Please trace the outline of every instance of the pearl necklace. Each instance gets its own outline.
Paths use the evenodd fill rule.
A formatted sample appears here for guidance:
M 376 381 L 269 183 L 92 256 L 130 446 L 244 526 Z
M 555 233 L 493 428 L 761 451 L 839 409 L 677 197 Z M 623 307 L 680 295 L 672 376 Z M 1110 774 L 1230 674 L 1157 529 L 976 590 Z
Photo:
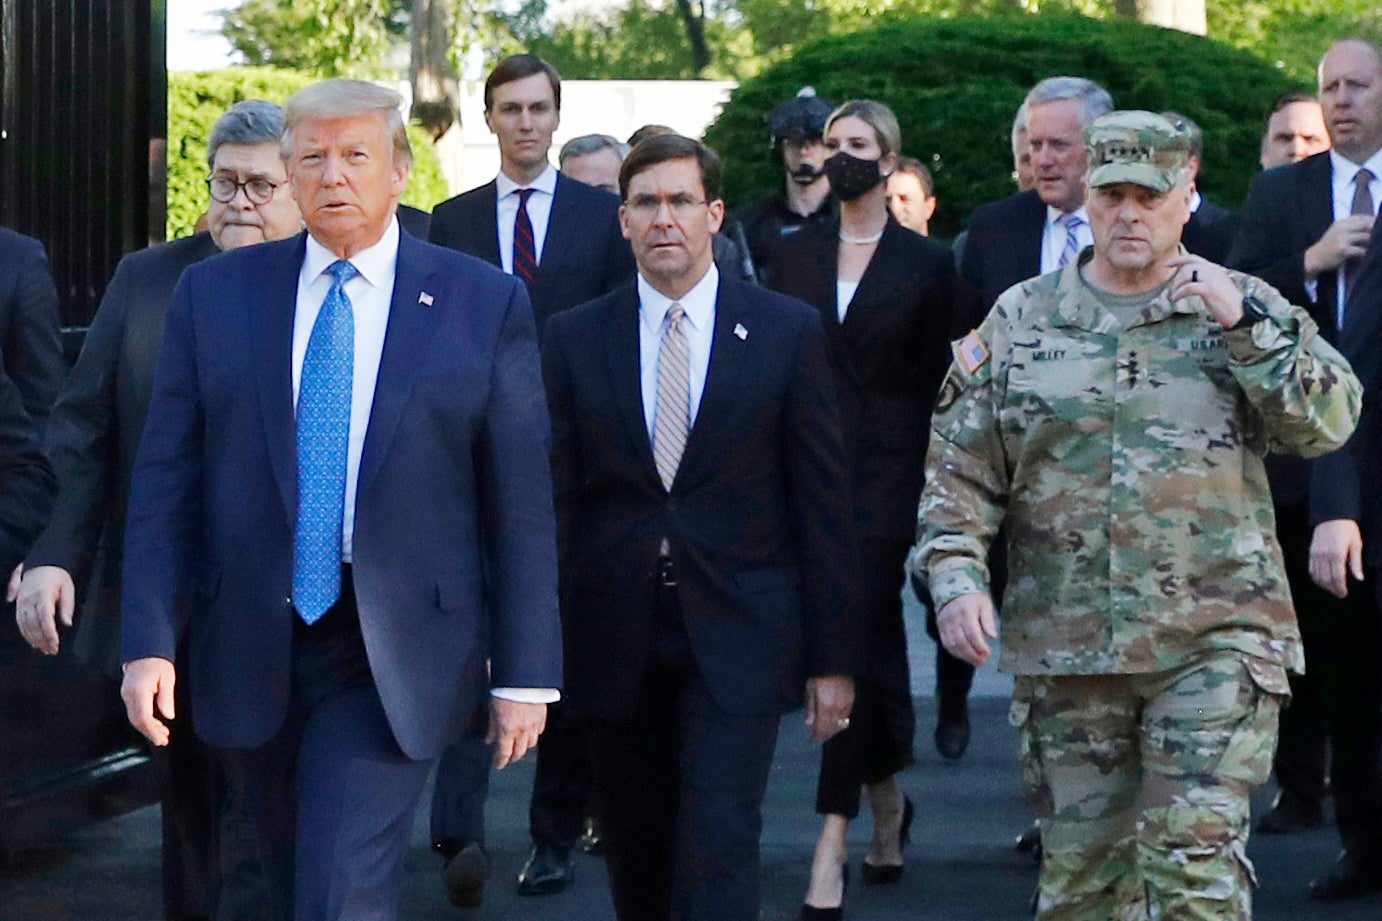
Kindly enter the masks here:
M 868 237 L 853 237 L 846 234 L 842 231 L 839 234 L 839 240 L 843 243 L 853 245 L 869 245 L 878 242 L 884 233 L 881 229 L 878 233 Z

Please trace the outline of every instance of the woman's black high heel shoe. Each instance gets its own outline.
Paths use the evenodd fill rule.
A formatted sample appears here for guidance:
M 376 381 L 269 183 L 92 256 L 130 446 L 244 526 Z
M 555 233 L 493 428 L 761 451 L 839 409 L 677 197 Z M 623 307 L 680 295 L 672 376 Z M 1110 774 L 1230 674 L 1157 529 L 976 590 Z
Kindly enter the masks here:
M 892 865 L 875 865 L 865 861 L 861 865 L 862 877 L 865 885 L 887 885 L 897 883 L 900 879 L 904 868 L 902 864 Z M 904 796 L 904 803 L 899 835 L 899 850 L 910 842 L 910 830 L 915 814 L 914 806 L 909 797 Z
M 829 908 L 820 908 L 806 904 L 802 905 L 798 921 L 842 921 L 843 915 L 843 900 L 848 891 L 849 879 L 849 866 L 845 864 L 842 868 L 842 882 L 841 905 Z

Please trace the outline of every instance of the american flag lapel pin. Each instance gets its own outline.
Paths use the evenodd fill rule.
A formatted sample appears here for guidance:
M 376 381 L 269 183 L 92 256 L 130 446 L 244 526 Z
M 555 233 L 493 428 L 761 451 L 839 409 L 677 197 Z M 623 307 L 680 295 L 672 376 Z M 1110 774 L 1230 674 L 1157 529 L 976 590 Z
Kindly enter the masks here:
M 742 324 L 736 323 L 733 332 L 740 340 L 746 340 L 748 333 L 747 329 Z
M 423 305 L 429 307 L 433 306 L 434 300 L 433 295 L 425 291 L 424 291 L 419 294 L 418 302 Z

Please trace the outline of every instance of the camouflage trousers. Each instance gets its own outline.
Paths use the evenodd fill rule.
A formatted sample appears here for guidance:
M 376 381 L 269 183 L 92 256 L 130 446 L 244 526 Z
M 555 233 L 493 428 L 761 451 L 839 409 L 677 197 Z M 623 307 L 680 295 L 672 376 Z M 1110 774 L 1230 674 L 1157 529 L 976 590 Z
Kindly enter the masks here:
M 1250 919 L 1254 871 L 1246 854 L 1251 788 L 1265 781 L 1270 769 L 1280 707 L 1289 689 L 1283 668 L 1232 651 L 1216 652 L 1177 669 L 1144 675 L 1018 676 L 1009 720 L 1018 728 L 1023 777 L 1041 816 L 1044 853 L 1037 910 L 1040 921 L 1197 921 Z

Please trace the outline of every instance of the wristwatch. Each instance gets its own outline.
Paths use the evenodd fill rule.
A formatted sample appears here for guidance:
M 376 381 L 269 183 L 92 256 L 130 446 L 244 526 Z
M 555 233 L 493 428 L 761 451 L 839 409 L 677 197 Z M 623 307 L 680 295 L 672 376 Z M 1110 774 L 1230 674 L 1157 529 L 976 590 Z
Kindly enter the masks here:
M 1252 295 L 1245 295 L 1241 303 L 1242 317 L 1230 328 L 1235 330 L 1249 327 L 1269 316 L 1267 309 L 1263 303 Z

